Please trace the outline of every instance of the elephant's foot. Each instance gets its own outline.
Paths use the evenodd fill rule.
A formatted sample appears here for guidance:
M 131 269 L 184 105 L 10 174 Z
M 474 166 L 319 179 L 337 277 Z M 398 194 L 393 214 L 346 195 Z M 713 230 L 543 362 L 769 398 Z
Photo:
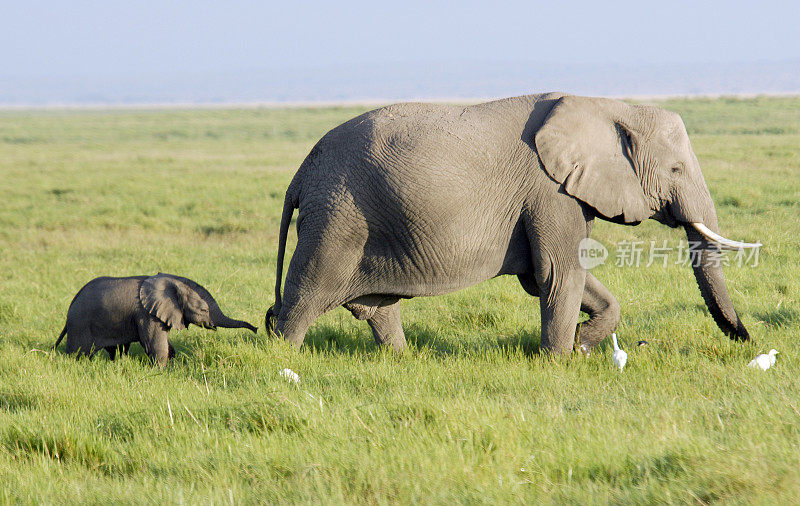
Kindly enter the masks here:
M 367 320 L 373 330 L 373 335 L 376 343 L 382 346 L 390 346 L 394 351 L 399 352 L 403 351 L 407 346 L 406 338 L 402 329 L 398 324 L 396 329 L 390 333 L 379 333 L 375 331 L 375 327 L 372 322 L 374 320 Z
M 275 306 L 271 306 L 267 311 L 265 315 L 265 329 L 268 336 L 275 335 L 275 329 L 277 322 L 279 311 L 275 309 Z
M 574 348 L 579 350 L 585 355 L 589 355 L 594 348 L 604 339 L 610 336 L 616 329 L 620 321 L 621 307 L 615 298 L 591 273 L 587 273 L 581 305 L 581 310 L 589 315 L 589 319 L 578 325 Z
M 311 318 L 305 318 L 303 319 L 278 319 L 274 329 L 272 335 L 279 337 L 296 349 L 300 348 L 304 341 L 306 333 L 310 325 Z
M 589 356 L 592 352 L 610 333 L 607 335 L 597 331 L 599 330 L 596 325 L 592 325 L 592 320 L 588 320 L 578 324 L 576 328 L 573 350 L 579 351 L 585 356 Z
M 587 343 L 583 343 L 581 334 L 582 326 L 582 322 L 577 324 L 575 333 L 575 337 L 573 347 L 573 351 L 577 351 L 581 352 L 585 356 L 589 356 L 593 348 L 593 347 L 590 348 Z
M 574 349 L 580 351 L 585 356 L 589 356 L 593 351 L 602 341 L 610 336 L 610 331 L 608 334 L 602 333 L 604 334 L 593 332 L 587 332 L 586 326 L 586 322 L 583 323 L 584 329 L 581 335 L 576 334 Z

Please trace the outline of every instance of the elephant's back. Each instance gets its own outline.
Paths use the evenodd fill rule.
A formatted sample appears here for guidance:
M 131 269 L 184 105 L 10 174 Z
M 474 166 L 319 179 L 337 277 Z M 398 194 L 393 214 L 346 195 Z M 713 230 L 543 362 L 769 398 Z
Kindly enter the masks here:
M 315 145 L 301 166 L 302 177 L 309 179 L 339 179 L 354 171 L 394 171 L 401 168 L 399 177 L 437 178 L 450 175 L 454 171 L 463 178 L 475 172 L 484 174 L 496 169 L 504 169 L 521 158 L 529 158 L 535 164 L 538 156 L 526 140 L 536 126 L 531 123 L 541 122 L 562 93 L 552 93 L 508 98 L 469 106 L 425 103 L 399 103 L 372 110 L 354 118 L 332 129 Z
M 316 150 L 334 158 L 339 157 L 350 162 L 377 161 L 376 165 L 390 165 L 405 154 L 408 158 L 406 163 L 415 161 L 415 156 L 424 159 L 443 155 L 468 156 L 475 153 L 477 147 L 490 148 L 487 144 L 489 134 L 495 130 L 495 126 L 504 122 L 494 109 L 486 104 L 465 107 L 461 106 L 423 103 L 399 103 L 373 110 L 344 123 L 328 132 L 319 142 Z
M 132 314 L 138 303 L 138 290 L 141 282 L 148 276 L 119 277 L 108 277 L 104 276 L 93 279 L 83 286 L 74 298 L 68 311 L 68 319 L 77 319 L 96 318 L 101 315 L 107 316 L 112 314 L 115 318 L 121 313 Z

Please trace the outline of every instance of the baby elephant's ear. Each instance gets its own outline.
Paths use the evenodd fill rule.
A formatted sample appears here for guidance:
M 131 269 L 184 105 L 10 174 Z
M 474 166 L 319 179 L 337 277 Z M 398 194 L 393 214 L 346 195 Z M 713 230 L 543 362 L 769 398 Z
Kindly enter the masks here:
M 183 298 L 180 293 L 180 288 L 174 279 L 161 275 L 146 278 L 140 286 L 139 293 L 140 302 L 146 311 L 172 329 L 181 330 L 185 328 L 183 314 Z

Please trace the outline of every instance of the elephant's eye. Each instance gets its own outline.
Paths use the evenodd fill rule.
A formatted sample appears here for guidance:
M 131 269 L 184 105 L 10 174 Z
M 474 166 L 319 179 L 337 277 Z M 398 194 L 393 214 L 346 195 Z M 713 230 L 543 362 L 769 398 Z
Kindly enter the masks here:
M 683 171 L 683 164 L 679 163 L 675 165 L 671 168 L 671 170 L 672 174 L 676 175 L 680 175 Z

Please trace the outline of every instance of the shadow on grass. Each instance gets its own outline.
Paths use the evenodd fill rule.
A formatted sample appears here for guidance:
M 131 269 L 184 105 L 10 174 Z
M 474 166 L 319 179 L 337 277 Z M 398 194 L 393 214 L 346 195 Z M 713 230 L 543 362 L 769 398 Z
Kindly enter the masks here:
M 764 323 L 768 327 L 774 329 L 789 327 L 796 328 L 800 320 L 800 313 L 791 308 L 783 307 L 777 309 L 753 313 L 753 316 Z
M 433 328 L 419 324 L 412 324 L 403 326 L 408 346 L 418 352 L 425 352 L 440 356 L 469 355 L 494 349 L 510 355 L 520 353 L 526 356 L 539 355 L 541 337 L 538 328 L 534 331 L 522 331 L 510 336 L 484 336 L 480 339 L 470 338 L 459 340 L 457 336 L 443 337 Z M 326 353 L 355 356 L 379 353 L 381 348 L 374 341 L 370 331 L 355 331 L 351 328 L 345 329 L 335 325 L 321 323 L 312 326 L 307 332 L 303 345 L 313 353 Z M 176 352 L 176 357 L 192 357 L 203 351 L 203 340 L 176 336 L 169 339 Z M 230 342 L 259 347 L 263 345 L 265 341 L 279 339 L 264 333 L 256 334 L 241 332 L 229 337 Z M 146 362 L 151 361 L 139 343 L 135 342 L 130 346 L 129 357 Z M 105 351 L 101 351 L 94 357 L 109 360 Z
M 303 346 L 308 348 L 313 352 L 322 352 L 351 355 L 363 354 L 369 351 L 376 351 L 377 347 L 371 335 L 365 335 L 362 333 L 348 332 L 341 328 L 327 324 L 318 324 L 311 327 L 308 331 L 305 338 Z
M 224 336 L 208 330 L 206 335 L 199 336 L 189 334 L 171 333 L 168 340 L 176 353 L 171 357 L 171 361 L 175 360 L 195 358 L 208 350 L 212 346 L 207 342 L 212 339 L 223 339 L 231 343 L 244 343 L 250 346 L 259 347 L 268 339 L 272 339 L 263 334 L 256 334 L 249 331 L 233 332 Z M 144 364 L 154 365 L 153 361 L 147 354 L 144 348 L 139 341 L 130 342 L 130 347 L 126 354 L 118 347 L 115 356 L 115 361 L 124 356 Z M 55 352 L 56 356 L 70 357 L 75 360 L 112 361 L 108 352 L 104 349 L 99 349 L 90 357 L 84 355 L 80 356 L 76 354 L 68 355 L 65 350 L 65 346 L 62 342 Z M 52 349 L 51 345 L 44 349 Z
M 429 326 L 417 323 L 403 326 L 408 346 L 417 352 L 428 353 L 438 356 L 474 355 L 497 349 L 504 354 L 511 355 L 520 354 L 530 357 L 540 354 L 541 333 L 539 329 L 523 330 L 511 335 L 484 335 L 479 339 L 474 337 L 442 336 L 440 332 Z M 303 346 L 313 353 L 327 353 L 347 355 L 362 355 L 380 352 L 379 347 L 374 341 L 370 331 L 360 332 L 329 324 L 318 324 L 311 327 L 307 333 Z M 175 358 L 196 356 L 203 346 L 202 340 L 176 335 L 169 340 L 176 352 Z M 263 333 L 257 334 L 242 332 L 229 337 L 230 341 L 243 343 L 253 346 L 260 346 L 265 340 L 276 339 Z M 134 360 L 151 363 L 139 341 L 132 343 L 127 355 Z M 109 360 L 109 356 L 105 350 L 100 350 L 91 360 Z M 117 351 L 117 360 L 121 355 L 121 351 Z
M 152 364 L 152 361 L 138 341 L 130 343 L 130 348 L 126 354 L 118 347 L 115 356 L 115 360 L 119 360 L 121 357 L 126 356 L 145 363 Z M 55 350 L 56 356 L 62 356 L 71 358 L 75 360 L 99 361 L 107 361 L 111 362 L 110 354 L 104 349 L 97 350 L 92 356 L 80 355 L 76 353 L 71 355 L 67 354 L 62 345 L 59 349 Z M 192 347 L 176 344 L 175 340 L 170 339 L 170 343 L 174 346 L 176 357 L 183 353 L 191 353 Z
M 414 350 L 427 351 L 439 356 L 467 355 L 484 352 L 493 349 L 497 349 L 508 355 L 520 353 L 526 356 L 539 355 L 541 336 L 539 330 L 531 331 L 523 331 L 511 336 L 485 337 L 479 340 L 473 339 L 460 340 L 456 337 L 443 338 L 434 328 L 417 323 L 404 326 L 404 331 L 408 345 Z M 312 327 L 308 332 L 304 342 L 312 351 L 353 355 L 379 351 L 377 346 L 370 333 L 353 333 L 329 324 L 320 324 Z

